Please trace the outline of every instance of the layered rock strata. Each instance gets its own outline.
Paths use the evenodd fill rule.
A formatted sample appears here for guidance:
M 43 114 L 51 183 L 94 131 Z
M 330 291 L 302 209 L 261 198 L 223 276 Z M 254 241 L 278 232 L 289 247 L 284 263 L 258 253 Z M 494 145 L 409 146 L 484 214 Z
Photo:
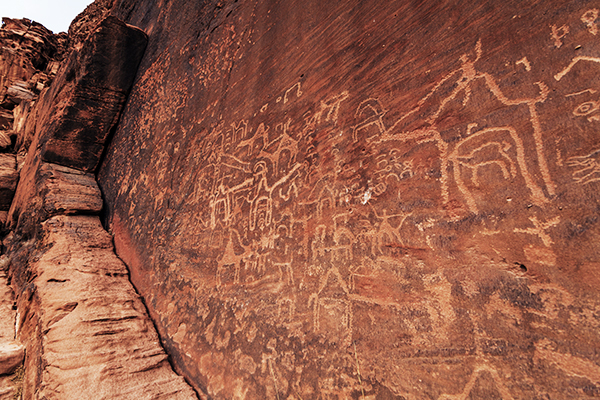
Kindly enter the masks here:
M 11 322 L 10 346 L 0 342 L 0 375 L 11 372 L 13 376 L 0 379 L 0 393 L 25 399 L 193 399 L 197 396 L 184 379 L 173 372 L 142 300 L 130 283 L 127 268 L 114 252 L 111 236 L 102 228 L 98 215 L 102 207 L 102 198 L 93 173 L 96 168 L 107 137 L 119 117 L 146 45 L 146 35 L 138 29 L 127 25 L 113 17 L 107 17 L 95 25 L 82 45 L 74 48 L 50 87 L 35 104 L 29 106 L 18 123 L 29 128 L 30 139 L 21 139 L 19 150 L 28 151 L 21 160 L 19 184 L 11 205 L 7 226 L 10 230 L 4 241 L 3 271 L 7 270 L 15 296 L 9 290 L 0 305 L 10 305 L 11 314 L 0 318 L 2 323 Z M 13 156 L 11 165 L 14 172 L 16 163 Z

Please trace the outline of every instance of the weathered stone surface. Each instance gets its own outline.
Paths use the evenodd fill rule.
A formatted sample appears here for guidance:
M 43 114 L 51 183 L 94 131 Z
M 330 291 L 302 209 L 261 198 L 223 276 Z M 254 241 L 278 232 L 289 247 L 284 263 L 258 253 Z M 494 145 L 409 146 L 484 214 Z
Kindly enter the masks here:
M 97 214 L 102 209 L 103 203 L 100 191 L 93 174 L 87 173 L 74 169 L 54 164 L 42 162 L 38 160 L 26 165 L 21 172 L 21 180 L 18 188 L 18 192 L 10 204 L 9 221 L 12 228 L 17 228 L 21 231 L 33 232 L 39 223 L 44 221 L 52 216 L 62 214 Z
M 114 255 L 111 237 L 101 226 L 97 216 L 56 216 L 43 223 L 43 241 L 37 244 L 37 254 L 28 267 L 31 280 L 23 282 L 24 266 L 20 263 L 10 266 L 21 292 L 18 299 L 20 312 L 17 335 L 27 347 L 27 354 L 25 362 L 24 399 L 150 399 L 154 398 L 187 399 L 195 398 L 195 394 L 182 378 L 173 373 L 141 300 L 129 282 L 126 266 Z
M 0 343 L 0 375 L 4 375 L 12 373 L 18 366 L 22 364 L 24 356 L 24 347 L 20 344 L 14 341 L 8 342 L 4 341 Z
M 0 400 L 14 400 L 18 387 L 18 380 L 16 374 L 8 375 L 4 375 L 14 372 L 17 367 L 22 363 L 23 357 L 23 348 L 19 343 L 15 342 L 15 326 L 16 316 L 15 301 L 13 292 L 8 283 L 6 272 L 8 266 L 7 257 L 4 256 L 0 258 Z
M 11 131 L 0 131 L 0 151 L 5 151 L 9 150 L 12 146 L 12 137 L 17 136 Z
M 86 40 L 93 31 L 96 26 L 109 15 L 110 10 L 114 4 L 116 0 L 97 0 L 86 7 L 86 9 L 75 18 L 71 23 L 68 30 L 69 46 L 73 49 L 80 49 Z
M 80 51 L 73 51 L 62 71 L 56 79 L 55 88 L 46 95 L 44 101 L 48 110 L 43 112 L 43 124 L 37 123 L 37 132 L 42 160 L 88 171 L 95 171 L 103 150 L 105 141 L 110 131 L 116 123 L 136 73 L 138 64 L 146 45 L 146 36 L 141 30 L 127 25 L 112 17 L 108 17 L 99 24 Z
M 13 113 L 9 110 L 7 110 L 0 108 L 0 129 L 4 130 L 12 128 L 13 120 L 14 120 Z
M 600 295 L 599 140 L 597 126 L 600 55 L 598 3 L 590 1 L 331 1 L 170 1 L 161 3 L 121 0 L 113 13 L 148 32 L 149 44 L 136 82 L 99 174 L 118 253 L 131 269 L 132 279 L 145 300 L 175 364 L 199 390 L 214 399 L 246 398 L 563 399 L 600 397 Z
M 48 163 L 43 163 L 40 171 L 41 179 L 41 189 L 40 191 L 43 195 L 44 209 L 50 215 L 55 215 L 59 213 L 65 214 L 88 213 L 98 213 L 102 208 L 102 201 L 101 194 L 96 182 L 93 174 L 85 173 L 77 170 Z
M 14 155 L 8 154 L 0 154 L 0 210 L 5 211 L 9 209 L 17 186 L 17 182 L 19 177 L 16 168 L 16 159 Z
M 0 211 L 0 222 L 12 229 L 2 243 L 6 253 L 0 260 L 0 373 L 0 384 L 0 399 L 195 399 L 196 394 L 183 378 L 174 373 L 143 303 L 129 281 L 127 269 L 114 253 L 111 236 L 103 229 L 97 216 L 103 205 L 100 191 L 92 173 L 103 149 L 105 138 L 116 121 L 131 85 L 146 42 L 144 33 L 111 17 L 100 20 L 107 8 L 100 12 L 92 7 L 77 24 L 78 38 L 71 43 L 74 50 L 52 86 L 46 89 L 44 83 L 57 73 L 57 62 L 49 61 L 44 71 L 11 83 L 1 106 L 6 110 L 5 125 L 13 130 L 0 132 L 0 147 L 10 151 L 16 134 L 16 155 L 0 154 L 0 208 L 12 205 L 7 223 L 7 211 Z M 18 159 L 20 172 L 19 189 L 12 203 L 2 197 L 7 186 L 15 190 Z M 12 286 L 17 294 L 15 301 L 4 273 L 8 265 Z M 29 22 L 21 19 L 7 28 L 13 30 Z M 78 44 L 85 30 L 90 34 L 82 47 Z M 56 160 L 64 165 L 50 163 L 46 160 Z M 17 29 L 16 36 L 28 34 Z M 26 349 L 14 340 L 16 335 Z
M 38 96 L 32 91 L 29 83 L 22 81 L 14 81 L 12 85 L 8 87 L 6 95 L 16 104 L 19 104 L 23 101 L 29 101 L 34 99 Z
M 1 257 L 0 260 L 0 343 L 5 343 L 14 340 L 15 336 L 15 321 L 16 311 L 14 308 L 14 296 L 12 290 L 8 284 L 6 272 L 6 268 L 8 267 L 6 257 Z
M 4 97 L 8 89 L 15 81 L 28 81 L 36 76 L 39 71 L 44 71 L 52 61 L 61 60 L 66 44 L 66 33 L 55 35 L 40 24 L 26 19 L 20 19 L 2 18 L 2 26 L 0 30 L 0 102 Z M 30 81 L 35 85 L 40 79 Z M 41 83 L 47 83 L 42 78 Z

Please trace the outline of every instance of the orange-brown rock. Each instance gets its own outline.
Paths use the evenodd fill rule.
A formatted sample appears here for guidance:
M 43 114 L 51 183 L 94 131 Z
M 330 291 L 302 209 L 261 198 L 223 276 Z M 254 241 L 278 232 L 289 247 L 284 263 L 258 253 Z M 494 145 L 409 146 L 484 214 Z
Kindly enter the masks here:
M 32 278 L 24 288 L 28 296 L 19 296 L 19 317 L 17 336 L 28 348 L 25 364 L 24 399 L 148 399 L 152 398 L 191 399 L 196 396 L 182 378 L 173 373 L 141 300 L 129 282 L 126 266 L 113 253 L 111 236 L 105 232 L 97 216 L 56 216 L 43 223 L 43 241 L 39 242 L 37 254 L 27 269 Z
M 83 44 L 98 24 L 110 14 L 110 10 L 113 6 L 116 0 L 96 0 L 87 6 L 85 10 L 76 17 L 71 23 L 68 30 L 68 37 L 69 47 L 73 49 L 80 49 Z
M 37 86 L 38 81 L 42 86 L 47 83 L 48 76 L 40 73 L 44 71 L 53 61 L 61 59 L 66 45 L 66 34 L 55 35 L 40 24 L 26 19 L 20 19 L 2 18 L 2 26 L 0 30 L 0 102 L 2 102 L 5 96 L 15 82 L 29 82 L 37 91 L 41 90 Z M 10 97 L 15 94 L 8 93 Z
M 0 343 L 0 375 L 4 375 L 12 373 L 18 366 L 22 364 L 24 356 L 24 347 L 19 343 L 14 341 L 6 341 Z
M 19 383 L 18 381 L 19 373 L 17 369 L 22 363 L 24 355 L 24 347 L 19 343 L 15 341 L 15 331 L 16 311 L 14 295 L 12 290 L 9 285 L 6 273 L 7 263 L 7 258 L 5 256 L 0 258 L 0 400 L 14 400 L 18 394 Z
M 93 27 L 89 27 L 96 15 L 77 29 L 90 29 L 89 35 L 82 45 L 75 46 L 50 89 L 45 88 L 37 100 L 38 86 L 30 86 L 32 79 L 12 82 L 5 99 L 17 105 L 6 119 L 13 130 L 0 132 L 3 147 L 11 151 L 15 134 L 18 155 L 0 154 L 0 211 L 11 206 L 7 226 L 10 230 L 3 243 L 4 256 L 0 260 L 0 367 L 0 399 L 196 399 L 196 394 L 181 376 L 174 373 L 142 300 L 130 283 L 126 267 L 114 253 L 112 238 L 102 227 L 98 215 L 104 203 L 93 173 L 104 147 L 104 141 L 118 119 L 146 43 L 145 34 L 113 17 L 105 18 Z M 5 271 L 7 267 L 15 296 L 7 285 Z M 18 191 L 13 200 L 14 187 L 20 174 Z M 0 219 L 6 220 L 6 211 L 2 211 Z M 55 64 L 45 69 L 55 71 Z
M 463 1 L 215 1 L 197 2 L 121 0 L 111 12 L 148 33 L 149 44 L 127 104 L 98 175 L 118 253 L 131 269 L 132 280 L 144 298 L 174 364 L 200 392 L 213 399 L 342 399 L 375 398 L 422 399 L 580 399 L 600 397 L 600 196 L 600 151 L 599 120 L 600 17 L 598 2 L 553 0 Z
M 16 169 L 16 159 L 14 155 L 10 154 L 0 154 L 0 210 L 7 211 L 10 207 L 17 185 L 18 177 L 18 173 Z
M 44 114 L 44 124 L 37 126 L 42 160 L 84 170 L 88 172 L 96 169 L 108 134 L 116 123 L 136 73 L 140 58 L 143 54 L 147 40 L 146 36 L 141 30 L 127 25 L 112 17 L 108 17 L 101 22 L 81 49 L 72 52 L 61 73 L 57 78 L 53 91 L 43 99 L 50 106 Z

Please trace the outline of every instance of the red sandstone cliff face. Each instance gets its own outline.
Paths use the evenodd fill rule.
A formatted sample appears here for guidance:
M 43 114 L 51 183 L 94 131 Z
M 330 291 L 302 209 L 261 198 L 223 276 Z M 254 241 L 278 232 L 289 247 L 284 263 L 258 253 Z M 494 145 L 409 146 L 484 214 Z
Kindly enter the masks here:
M 599 141 L 597 133 L 600 8 L 595 1 L 423 1 L 419 2 L 225 1 L 194 2 L 121 0 L 111 12 L 146 31 L 149 44 L 125 110 L 99 172 L 99 183 L 106 198 L 106 221 L 114 234 L 117 252 L 127 264 L 176 366 L 208 398 L 314 399 L 318 398 L 491 399 L 591 398 L 600 396 L 599 319 Z
M 3 106 L 14 118 L 7 123 L 16 137 L 3 150 L 10 153 L 0 155 L 0 203 L 5 211 L 2 223 L 4 233 L 0 263 L 0 399 L 193 399 L 198 397 L 183 378 L 174 373 L 142 300 L 131 284 L 126 266 L 115 254 L 111 236 L 102 228 L 98 214 L 104 204 L 94 175 L 109 134 L 116 124 L 136 74 L 138 65 L 147 43 L 147 37 L 142 31 L 106 14 L 107 8 L 91 7 L 78 21 L 76 37 L 70 38 L 69 52 L 63 61 L 50 87 L 33 89 L 26 85 L 17 85 L 20 91 L 14 95 L 13 84 L 8 88 Z M 15 70 L 27 79 L 27 61 L 38 53 L 15 52 L 10 65 L 4 65 L 9 83 Z M 20 27 L 30 26 L 54 39 L 53 35 L 37 24 L 26 21 L 7 20 L 3 29 L 29 39 L 30 34 L 19 31 Z M 13 68 L 16 59 L 24 69 Z M 0 30 L 0 38 L 11 36 Z M 9 101 L 20 105 L 12 110 Z M 13 44 L 15 37 L 4 42 Z M 34 37 L 38 44 L 43 39 Z
M 68 38 L 55 37 L 33 22 L 9 20 L 0 36 L 18 44 L 19 52 L 3 47 L 3 95 L 0 142 L 0 206 L 8 215 L 0 265 L 0 397 L 33 399 L 196 398 L 185 377 L 204 399 L 566 399 L 600 397 L 599 200 L 598 80 L 596 70 L 600 65 L 600 7 L 595 1 L 448 1 L 444 2 L 188 1 L 103 0 L 97 2 L 73 22 Z M 118 255 L 98 216 L 102 209 Z

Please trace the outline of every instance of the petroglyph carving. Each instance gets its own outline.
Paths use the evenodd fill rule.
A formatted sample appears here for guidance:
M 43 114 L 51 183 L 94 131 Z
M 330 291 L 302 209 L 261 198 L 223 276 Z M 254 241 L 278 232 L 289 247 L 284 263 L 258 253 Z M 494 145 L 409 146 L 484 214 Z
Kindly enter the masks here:
M 384 253 L 383 249 L 387 246 L 393 246 L 404 245 L 402 238 L 399 232 L 407 217 L 408 217 L 412 214 L 401 213 L 388 215 L 386 209 L 381 210 L 383 211 L 381 217 L 373 207 L 373 211 L 376 217 L 381 220 L 377 229 L 374 234 L 373 246 L 377 246 L 377 251 L 380 255 Z M 397 227 L 393 228 L 389 221 L 391 218 L 397 218 L 400 220 Z
M 465 387 L 462 393 L 454 395 L 446 394 L 441 395 L 437 400 L 466 400 L 469 396 L 478 379 L 485 373 L 489 374 L 495 384 L 498 391 L 502 396 L 502 400 L 512 400 L 514 399 L 510 392 L 500 377 L 496 369 L 488 365 L 477 365 L 473 371 L 470 378 Z
M 584 185 L 594 182 L 600 181 L 600 148 L 584 156 L 580 156 L 570 157 L 567 161 L 567 165 L 575 169 L 573 173 L 573 179 L 578 183 Z
M 600 115 L 596 114 L 592 115 L 593 114 L 600 109 L 600 105 L 595 101 L 589 101 L 579 104 L 573 111 L 574 116 L 586 116 L 589 122 L 596 121 L 600 121 Z
M 597 9 L 591 9 L 587 11 L 581 16 L 581 21 L 587 26 L 588 30 L 592 35 L 596 35 L 598 32 L 598 28 L 596 22 L 597 18 L 598 20 L 599 10 Z
M 324 101 L 320 101 L 319 109 L 307 119 L 306 124 L 303 130 L 305 132 L 313 132 L 317 125 L 323 122 L 329 122 L 337 125 L 341 103 L 349 97 L 349 91 L 343 91 L 343 92 Z
M 550 220 L 545 222 L 541 221 L 535 216 L 529 218 L 532 223 L 534 227 L 530 228 L 523 229 L 519 228 L 515 228 L 513 232 L 519 233 L 523 233 L 538 236 L 546 247 L 549 247 L 554 243 L 550 236 L 546 232 L 547 230 L 558 225 L 560 221 L 560 215 Z
M 460 146 L 468 147 L 468 139 L 450 151 L 450 144 L 445 142 L 441 137 L 436 126 L 440 117 L 449 104 L 462 96 L 462 105 L 466 107 L 471 97 L 475 81 L 483 81 L 486 89 L 505 106 L 514 107 L 523 106 L 527 108 L 532 129 L 538 166 L 549 195 L 555 195 L 555 185 L 552 181 L 546 159 L 542 135 L 542 130 L 537 111 L 536 104 L 545 102 L 549 92 L 548 87 L 542 82 L 535 83 L 539 90 L 539 96 L 534 98 L 510 99 L 506 97 L 494 79 L 490 74 L 478 71 L 475 65 L 482 55 L 482 44 L 479 40 L 475 47 L 475 58 L 466 55 L 461 56 L 461 66 L 442 78 L 425 97 L 420 100 L 415 108 L 402 116 L 388 129 L 383 118 L 387 111 L 377 99 L 369 99 L 361 103 L 355 115 L 363 120 L 353 127 L 353 138 L 356 142 L 360 136 L 373 143 L 415 140 L 419 143 L 434 142 L 440 151 L 441 167 L 441 192 L 445 204 L 449 201 L 449 162 L 471 168 L 475 174 L 474 182 L 478 182 L 477 172 L 485 165 L 494 165 L 500 168 L 506 178 L 517 170 L 514 166 L 515 162 L 519 167 L 518 171 L 523 176 L 535 202 L 540 203 L 547 202 L 548 198 L 532 178 L 532 174 L 528 171 L 525 161 L 526 150 L 523 145 L 523 140 L 513 127 L 494 127 L 485 129 L 472 136 L 480 136 L 492 132 L 509 132 L 508 142 L 502 143 L 490 139 L 487 145 L 482 143 L 479 148 L 472 148 L 473 156 L 496 153 L 487 163 L 483 161 L 472 164 L 468 161 L 469 156 Z M 429 127 L 408 131 L 399 131 L 406 120 L 426 108 L 430 111 L 425 120 Z M 459 168 L 454 168 L 454 177 L 459 179 L 456 183 L 464 196 L 471 212 L 478 213 L 478 207 L 461 179 Z M 434 96 L 444 88 L 452 88 L 451 93 L 437 100 Z M 505 149 L 508 144 L 517 151 L 516 160 L 511 159 Z M 470 134 L 477 124 L 468 124 L 466 135 Z
M 454 165 L 454 178 L 459 189 L 465 198 L 470 210 L 478 214 L 478 208 L 472 193 L 468 188 L 463 177 L 462 168 L 469 169 L 471 176 L 471 180 L 474 186 L 479 187 L 480 183 L 478 176 L 480 169 L 490 166 L 498 167 L 504 179 L 514 178 L 519 170 L 531 194 L 532 200 L 538 204 L 543 203 L 547 200 L 539 186 L 535 183 L 528 170 L 525 157 L 525 150 L 521 139 L 514 128 L 510 127 L 486 128 L 473 134 L 462 140 L 455 148 L 448 158 Z M 516 154 L 516 164 L 509 152 L 512 148 Z
M 321 278 L 319 284 L 318 291 L 310 296 L 308 306 L 313 308 L 313 325 L 314 331 L 328 334 L 333 341 L 341 340 L 344 346 L 350 345 L 352 328 L 352 307 L 349 298 L 349 291 L 346 283 L 336 267 L 331 267 Z
M 285 105 L 288 101 L 289 100 L 288 96 L 295 88 L 296 92 L 296 97 L 300 97 L 302 94 L 301 88 L 301 84 L 302 83 L 298 82 L 297 83 L 287 90 L 286 91 L 283 98 L 283 102 Z
M 563 44 L 562 38 L 563 39 L 569 32 L 569 28 L 567 25 L 563 25 L 559 28 L 558 29 L 556 25 L 551 25 L 551 34 L 553 41 L 554 39 L 554 44 L 556 48 L 560 48 Z
M 388 110 L 384 109 L 379 100 L 371 98 L 364 101 L 358 106 L 355 117 L 362 120 L 361 122 L 352 128 L 353 135 L 353 139 L 356 143 L 359 139 L 359 134 L 365 131 L 365 133 L 360 135 L 365 137 L 367 141 L 371 141 L 374 136 L 379 136 L 387 132 L 383 120 L 384 115 L 386 114 Z M 373 127 L 372 132 L 367 132 L 369 127 Z
M 528 57 L 523 57 L 523 58 L 517 61 L 516 64 L 517 65 L 522 64 L 526 70 L 527 72 L 531 71 L 531 65 L 527 58 Z
M 586 61 L 600 63 L 600 58 L 587 56 L 577 56 L 572 59 L 571 63 L 560 72 L 555 75 L 554 76 L 555 80 L 560 81 L 565 75 L 569 73 L 574 66 L 581 61 Z

